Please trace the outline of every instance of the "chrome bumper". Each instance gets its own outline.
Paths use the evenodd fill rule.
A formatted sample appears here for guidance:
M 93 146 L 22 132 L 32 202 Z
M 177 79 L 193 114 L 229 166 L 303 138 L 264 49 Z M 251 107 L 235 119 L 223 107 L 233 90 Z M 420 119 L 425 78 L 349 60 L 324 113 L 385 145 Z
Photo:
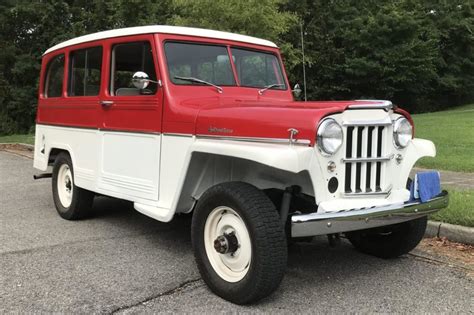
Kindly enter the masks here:
M 402 204 L 396 204 L 357 210 L 351 210 L 333 213 L 324 213 L 320 214 L 316 212 L 307 214 L 296 214 L 291 217 L 291 233 L 292 237 L 303 237 L 351 231 L 371 228 L 399 223 L 415 219 L 437 211 L 442 208 L 445 208 L 448 204 L 449 199 L 447 191 L 442 191 L 442 193 L 427 202 L 423 203 L 416 201 L 409 201 Z

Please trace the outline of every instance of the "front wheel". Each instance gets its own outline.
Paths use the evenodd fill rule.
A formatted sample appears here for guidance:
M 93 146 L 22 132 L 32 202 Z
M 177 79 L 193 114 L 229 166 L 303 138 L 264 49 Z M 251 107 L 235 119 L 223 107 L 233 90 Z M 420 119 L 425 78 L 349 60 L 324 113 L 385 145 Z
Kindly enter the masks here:
M 239 182 L 230 182 L 211 187 L 200 199 L 193 215 L 192 226 L 192 241 L 196 262 L 203 279 L 212 291 L 225 299 L 238 304 L 246 304 L 256 301 L 269 295 L 279 286 L 285 272 L 287 260 L 287 249 L 285 233 L 277 212 L 273 204 L 263 192 L 251 185 Z
M 370 229 L 346 233 L 347 237 L 354 247 L 360 251 L 367 254 L 382 258 L 395 258 L 407 253 L 416 247 L 422 239 L 425 233 L 427 224 L 427 216 L 417 219 L 393 225 Z

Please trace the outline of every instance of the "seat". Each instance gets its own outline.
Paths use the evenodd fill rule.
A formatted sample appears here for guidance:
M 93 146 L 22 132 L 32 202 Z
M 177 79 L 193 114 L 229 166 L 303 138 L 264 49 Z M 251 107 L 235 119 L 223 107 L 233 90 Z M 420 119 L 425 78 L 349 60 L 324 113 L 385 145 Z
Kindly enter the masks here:
M 140 89 L 134 88 L 119 88 L 118 90 L 117 88 L 115 95 L 118 96 L 130 96 L 141 95 Z

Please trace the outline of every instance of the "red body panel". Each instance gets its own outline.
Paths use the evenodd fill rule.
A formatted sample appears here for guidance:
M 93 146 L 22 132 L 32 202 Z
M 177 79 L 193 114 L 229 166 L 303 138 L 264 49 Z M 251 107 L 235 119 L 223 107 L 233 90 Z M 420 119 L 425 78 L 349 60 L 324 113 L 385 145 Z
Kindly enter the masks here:
M 111 101 L 114 103 L 109 107 L 101 108 L 101 120 L 98 128 L 110 130 L 135 131 L 140 132 L 161 132 L 162 126 L 162 120 L 163 90 L 158 88 L 156 94 L 152 95 L 120 96 L 111 96 L 107 87 L 110 85 L 110 60 L 104 60 L 105 66 L 106 82 L 101 99 L 105 101 Z M 159 81 L 161 78 L 156 56 L 156 47 L 153 35 L 139 35 L 137 36 L 130 36 L 122 38 L 112 38 L 104 40 L 105 50 L 109 56 L 115 44 L 131 42 L 136 42 L 149 41 L 153 52 L 156 74 Z
M 289 138 L 288 128 L 296 128 L 299 132 L 296 138 L 309 140 L 314 144 L 318 124 L 321 119 L 331 114 L 344 111 L 354 101 L 330 102 L 294 102 L 290 88 L 283 90 L 267 90 L 263 95 L 259 95 L 258 89 L 238 86 L 223 87 L 223 93 L 219 94 L 214 87 L 206 86 L 174 85 L 169 79 L 163 45 L 167 40 L 201 42 L 263 50 L 276 54 L 280 60 L 279 49 L 216 39 L 168 34 L 146 34 L 113 38 L 71 46 L 55 51 L 44 56 L 41 73 L 37 120 L 37 124 L 47 124 L 124 131 L 152 132 L 238 137 L 275 138 Z M 155 95 L 127 96 L 111 96 L 108 91 L 110 64 L 109 56 L 113 45 L 119 43 L 144 40 L 151 41 L 157 77 L 162 80 L 163 85 Z M 102 79 L 99 96 L 89 97 L 68 97 L 64 83 L 62 97 L 54 98 L 44 98 L 43 92 L 44 76 L 47 63 L 53 57 L 62 53 L 66 54 L 64 77 L 68 78 L 69 51 L 99 45 L 103 45 Z M 113 101 L 113 105 L 107 108 L 101 106 L 100 101 Z M 407 112 L 397 109 L 402 114 L 412 121 Z M 356 103 L 377 105 L 374 101 Z
M 196 135 L 204 135 L 242 137 L 276 138 L 283 139 L 289 138 L 289 128 L 295 128 L 300 132 L 296 135 L 296 139 L 302 139 L 309 140 L 314 144 L 317 126 L 320 120 L 326 116 L 335 113 L 343 111 L 350 103 L 346 102 L 308 102 L 304 103 L 300 102 L 276 102 L 271 100 L 238 102 L 228 99 L 224 99 L 220 104 L 212 106 L 205 106 L 199 113 L 196 125 Z

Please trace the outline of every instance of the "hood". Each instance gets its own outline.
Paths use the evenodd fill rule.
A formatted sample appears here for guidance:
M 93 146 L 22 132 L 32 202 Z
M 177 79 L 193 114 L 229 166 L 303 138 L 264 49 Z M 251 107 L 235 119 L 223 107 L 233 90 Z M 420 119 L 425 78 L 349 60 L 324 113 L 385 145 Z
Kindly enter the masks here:
M 289 129 L 293 128 L 299 131 L 294 139 L 308 140 L 314 145 L 318 126 L 321 120 L 327 116 L 342 112 L 350 106 L 354 106 L 366 108 L 377 108 L 385 104 L 385 101 L 332 101 L 310 102 L 280 101 L 276 100 L 263 103 L 259 101 L 241 101 L 229 99 L 223 100 L 217 104 L 205 106 L 200 110 L 197 117 L 195 135 L 228 137 L 259 138 L 289 139 L 290 135 Z M 405 116 L 414 125 L 410 115 L 404 110 L 394 107 L 394 111 Z
M 383 101 L 342 101 L 320 102 L 286 102 L 276 101 L 265 103 L 259 102 L 224 100 L 220 104 L 206 106 L 202 108 L 198 114 L 196 128 L 196 135 L 252 138 L 264 138 L 289 139 L 290 134 L 288 129 L 293 128 L 299 131 L 295 139 L 309 140 L 314 145 L 318 124 L 326 116 L 342 112 L 352 105 L 368 108 L 383 105 Z

